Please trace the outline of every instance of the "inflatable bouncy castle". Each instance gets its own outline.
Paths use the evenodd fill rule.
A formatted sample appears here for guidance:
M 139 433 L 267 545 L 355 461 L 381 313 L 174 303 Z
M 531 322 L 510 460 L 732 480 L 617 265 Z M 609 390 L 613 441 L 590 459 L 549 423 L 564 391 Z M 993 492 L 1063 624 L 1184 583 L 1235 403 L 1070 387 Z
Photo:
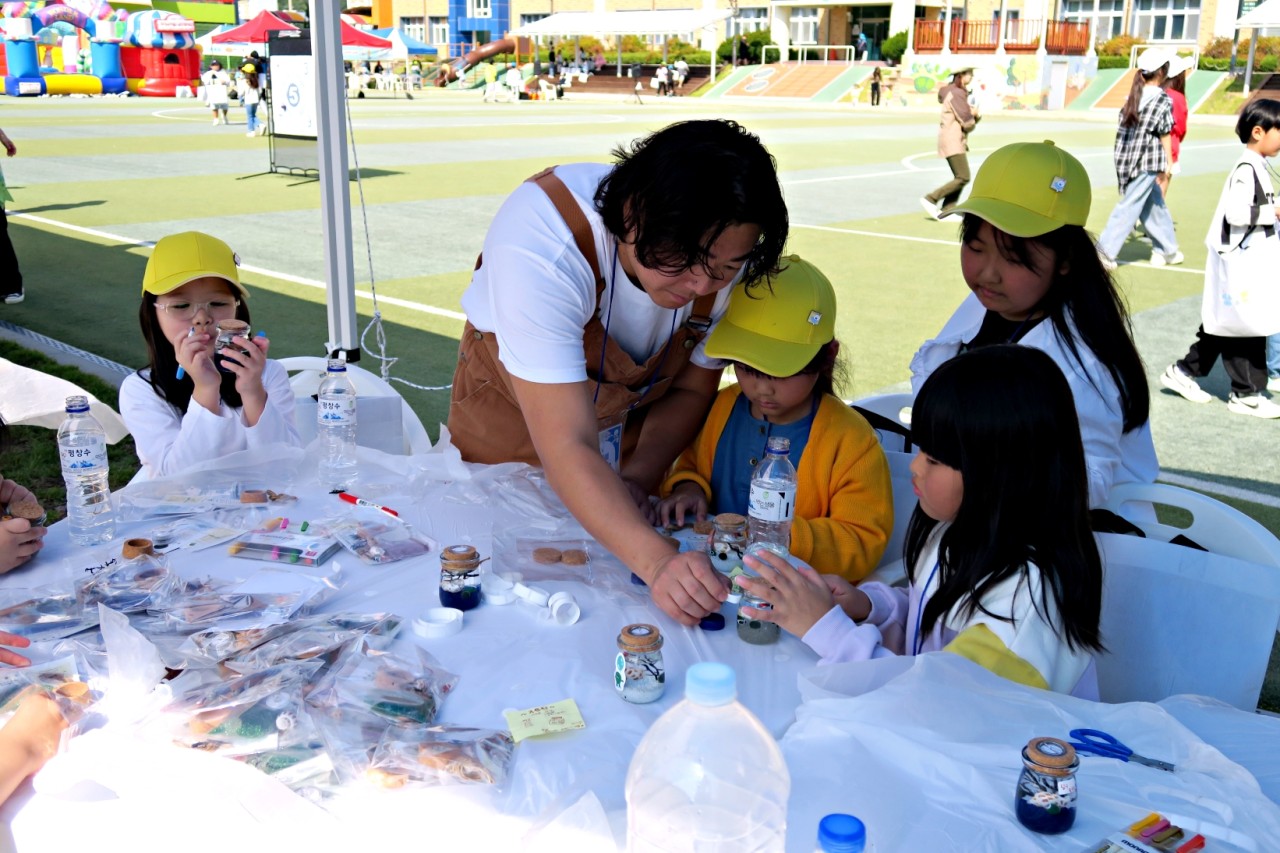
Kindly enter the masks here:
M 114 10 L 103 0 L 67 0 L 45 3 L 40 0 L 15 0 L 0 7 L 4 41 L 4 93 L 13 96 L 52 94 L 117 94 L 129 91 L 144 95 L 172 96 L 178 87 L 191 87 L 199 79 L 200 59 L 194 40 L 194 22 L 173 13 L 150 10 L 131 15 Z M 56 67 L 53 57 L 60 47 L 63 68 Z M 87 38 L 88 50 L 80 49 L 82 36 Z

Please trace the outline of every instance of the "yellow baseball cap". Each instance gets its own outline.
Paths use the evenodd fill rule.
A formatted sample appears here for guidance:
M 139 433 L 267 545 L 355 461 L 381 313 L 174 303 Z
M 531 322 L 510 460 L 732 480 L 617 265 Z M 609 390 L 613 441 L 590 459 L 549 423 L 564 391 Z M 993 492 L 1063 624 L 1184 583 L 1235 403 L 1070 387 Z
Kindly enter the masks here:
M 167 236 L 157 242 L 146 265 L 141 292 L 162 295 L 199 278 L 214 277 L 223 279 L 230 283 L 242 299 L 247 299 L 249 294 L 238 278 L 239 259 L 223 241 L 204 233 L 191 231 Z
M 1039 143 L 1014 143 L 998 149 L 985 160 L 974 179 L 969 197 L 951 210 L 955 213 L 971 213 L 1010 235 L 1027 238 L 1041 236 L 1066 225 L 1085 226 L 1091 203 L 1091 184 L 1086 170 L 1076 158 L 1050 141 Z
M 761 287 L 749 294 L 743 286 L 736 287 L 731 295 L 726 313 L 708 336 L 704 350 L 708 356 L 740 362 L 770 376 L 787 377 L 798 374 L 835 335 L 836 299 L 833 287 L 827 277 L 813 265 L 792 254 L 779 260 L 783 270 L 769 281 L 771 290 Z

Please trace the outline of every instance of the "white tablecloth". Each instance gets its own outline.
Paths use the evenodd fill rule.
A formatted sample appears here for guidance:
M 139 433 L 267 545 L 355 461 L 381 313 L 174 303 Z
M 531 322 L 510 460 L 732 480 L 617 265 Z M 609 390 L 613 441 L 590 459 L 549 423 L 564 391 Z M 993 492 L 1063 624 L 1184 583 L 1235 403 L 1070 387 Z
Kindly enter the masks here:
M 944 654 L 906 663 L 906 674 L 863 696 L 838 698 L 884 682 L 903 662 L 815 669 L 816 656 L 792 636 L 764 648 L 740 642 L 727 606 L 728 628 L 715 634 L 681 626 L 662 615 L 620 565 L 597 549 L 586 577 L 525 578 L 550 591 L 571 590 L 583 608 L 579 623 L 559 628 L 525 603 L 468 611 L 464 631 L 446 639 L 422 640 L 405 627 L 392 651 L 424 647 L 461 680 L 440 708 L 439 722 L 504 729 L 503 712 L 574 698 L 587 728 L 520 743 L 512 776 L 501 790 L 480 786 L 393 791 L 353 790 L 318 808 L 245 765 L 161 743 L 115 723 L 80 737 L 1 812 L 20 851 L 82 850 L 86 842 L 132 850 L 353 850 L 398 843 L 431 850 L 613 850 L 623 837 L 625 773 L 634 748 L 652 721 L 679 701 L 685 668 L 697 660 L 721 660 L 736 668 L 742 700 L 783 743 L 793 782 L 787 850 L 812 851 L 817 818 L 829 811 L 850 811 L 865 818 L 881 850 L 1074 850 L 1152 809 L 1214 814 L 1218 825 L 1242 838 L 1280 838 L 1280 817 L 1246 771 L 1200 741 L 1224 741 L 1244 759 L 1237 732 L 1280 742 L 1280 722 L 1227 709 L 1188 707 L 1198 737 L 1154 705 L 1104 706 L 1019 687 Z M 541 524 L 560 536 L 569 520 L 542 480 L 521 466 L 462 467 L 444 446 L 411 461 L 364 451 L 357 494 L 393 508 L 442 544 L 470 542 L 486 556 L 517 527 Z M 1062 735 L 1079 723 L 1109 729 L 1141 751 L 1188 768 L 1173 776 L 1118 762 L 1089 759 L 1081 775 L 1080 828 L 1060 838 L 1032 836 L 1011 815 L 1019 751 L 1031 735 Z M 435 557 L 371 567 L 339 552 L 345 586 L 324 611 L 393 611 L 407 618 L 437 604 L 438 564 Z M 213 474 L 303 496 L 281 511 L 293 524 L 341 509 L 337 500 L 315 488 L 313 463 L 296 450 L 235 457 Z M 632 705 L 616 696 L 611 678 L 618 630 L 637 620 L 658 624 L 666 638 L 667 695 L 652 705 Z M 0 590 L 69 582 L 85 560 L 56 525 L 34 566 L 0 578 Z M 195 554 L 174 553 L 170 564 L 183 573 L 240 576 L 267 564 L 231 558 L 219 547 Z M 153 523 L 123 523 L 116 540 L 147 534 Z M 423 469 L 459 480 L 446 484 L 411 472 Z

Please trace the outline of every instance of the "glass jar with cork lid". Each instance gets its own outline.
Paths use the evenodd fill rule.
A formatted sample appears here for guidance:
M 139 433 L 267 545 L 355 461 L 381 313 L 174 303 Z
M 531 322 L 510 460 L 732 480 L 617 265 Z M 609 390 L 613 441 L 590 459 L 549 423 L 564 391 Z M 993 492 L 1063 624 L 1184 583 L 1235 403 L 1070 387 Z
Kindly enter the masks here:
M 1058 834 L 1068 831 L 1074 823 L 1077 797 L 1076 777 L 1079 761 L 1075 748 L 1065 741 L 1050 737 L 1038 737 L 1032 739 L 1022 751 L 1023 768 L 1019 777 L 1015 797 L 1015 812 L 1019 822 L 1030 830 L 1044 834 Z
M 643 704 L 655 701 L 663 695 L 665 688 L 665 672 L 661 650 L 664 640 L 658 628 L 650 624 L 637 623 L 625 626 L 617 637 L 618 653 L 615 658 L 615 689 L 624 700 L 637 704 Z
M 469 545 L 452 545 L 443 549 L 440 554 L 441 573 L 440 578 L 439 598 L 441 606 L 464 611 L 472 609 L 481 602 L 481 587 L 480 566 L 483 561 L 475 548 Z

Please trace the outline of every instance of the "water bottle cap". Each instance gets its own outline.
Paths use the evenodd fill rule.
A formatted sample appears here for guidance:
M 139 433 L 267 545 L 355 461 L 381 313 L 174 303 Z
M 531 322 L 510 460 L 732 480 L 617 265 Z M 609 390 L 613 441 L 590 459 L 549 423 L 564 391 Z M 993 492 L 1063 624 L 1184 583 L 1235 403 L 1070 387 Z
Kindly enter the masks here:
M 88 411 L 89 407 L 87 397 L 83 395 L 71 395 L 66 398 L 65 407 L 66 412 L 72 413 Z
M 830 853 L 860 853 L 865 849 L 866 835 L 865 826 L 861 820 L 851 815 L 836 813 L 825 816 L 820 822 L 818 830 L 818 841 L 821 849 Z
M 346 372 L 346 362 L 340 359 L 329 359 L 327 365 L 327 372 Z
M 726 664 L 714 662 L 698 662 L 689 667 L 686 675 L 685 698 L 693 703 L 706 706 L 715 706 L 727 704 L 736 699 L 736 672 Z
M 767 450 L 769 454 L 785 455 L 789 454 L 790 444 L 789 438 L 784 437 L 770 436 L 767 442 Z

